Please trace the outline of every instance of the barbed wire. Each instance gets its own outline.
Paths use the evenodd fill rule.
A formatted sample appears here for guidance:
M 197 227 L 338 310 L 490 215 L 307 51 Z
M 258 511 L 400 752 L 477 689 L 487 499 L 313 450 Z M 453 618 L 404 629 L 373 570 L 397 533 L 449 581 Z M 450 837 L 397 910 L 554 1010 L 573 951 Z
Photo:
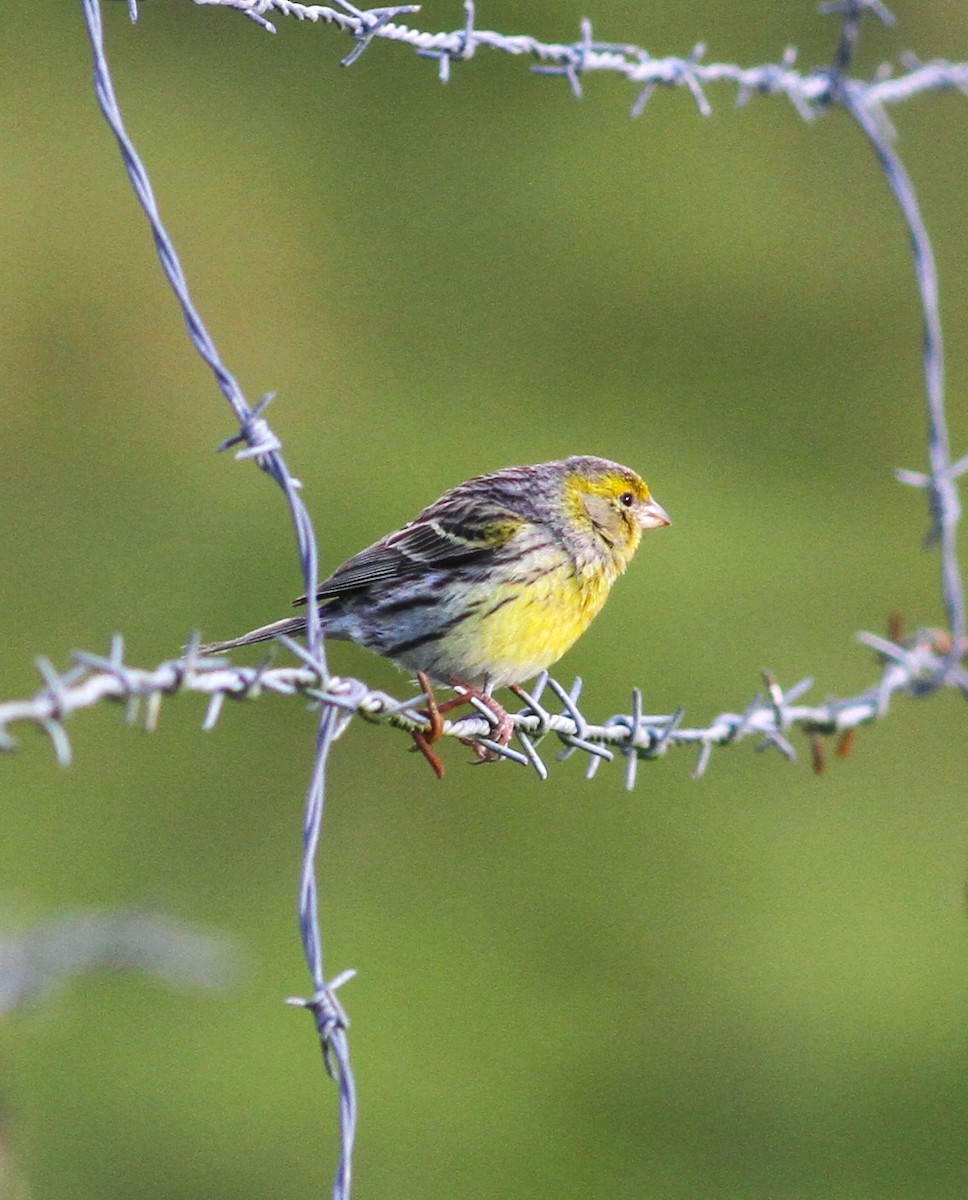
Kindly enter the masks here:
M 476 713 L 442 723 L 442 736 L 479 743 L 493 754 L 533 769 L 544 780 L 549 768 L 536 747 L 549 734 L 562 743 L 559 760 L 581 750 L 589 755 L 588 777 L 617 754 L 625 759 L 626 788 L 633 789 L 638 761 L 660 758 L 675 747 L 698 747 L 699 756 L 693 774 L 704 774 L 713 750 L 754 736 L 760 739 L 757 749 L 776 747 L 790 760 L 797 757 L 788 735 L 795 729 L 810 737 L 815 769 L 822 769 L 823 757 L 816 739 L 844 735 L 887 714 L 892 697 L 900 691 L 916 698 L 937 689 L 938 680 L 968 696 L 968 672 L 959 665 L 945 669 L 953 653 L 948 632 L 921 628 L 909 640 L 861 632 L 857 639 L 877 651 L 881 666 L 879 677 L 858 695 L 810 705 L 796 703 L 814 684 L 807 678 L 784 690 L 770 671 L 763 671 L 764 691 L 756 694 L 743 712 L 722 712 L 701 728 L 684 726 L 685 709 L 657 716 L 645 713 L 641 689 L 633 688 L 630 711 L 592 723 L 579 708 L 582 680 L 576 679 L 569 690 L 545 672 L 537 680 L 520 713 L 509 714 L 520 749 L 491 740 L 496 715 L 472 698 Z M 20 745 L 10 729 L 17 723 L 30 723 L 49 737 L 59 764 L 70 765 L 73 753 L 64 722 L 77 713 L 108 700 L 125 704 L 127 722 L 155 730 L 163 699 L 186 691 L 209 698 L 202 729 L 211 730 L 223 714 L 226 700 L 256 700 L 266 695 L 303 696 L 329 713 L 325 726 L 328 746 L 341 736 L 354 716 L 412 734 L 431 730 L 423 693 L 402 701 L 353 677 L 324 676 L 300 646 L 285 638 L 279 640 L 305 657 L 301 665 L 236 666 L 216 658 L 199 657 L 193 647 L 183 656 L 147 669 L 125 663 L 123 638 L 115 636 L 109 657 L 77 651 L 72 668 L 60 674 L 46 658 L 37 661 L 45 686 L 28 700 L 0 702 L 0 750 L 12 751 Z M 542 700 L 549 691 L 560 709 L 553 712 Z M 312 883 L 304 878 L 303 889 L 311 891 Z
M 699 747 L 695 775 L 704 772 L 713 749 L 752 736 L 792 758 L 791 731 L 799 729 L 810 738 L 815 769 L 823 766 L 825 737 L 838 736 L 838 752 L 846 752 L 853 729 L 884 715 L 897 692 L 921 697 L 951 686 L 968 695 L 968 676 L 961 665 L 965 647 L 965 604 L 955 536 L 961 515 L 957 481 L 968 469 L 968 455 L 952 462 L 945 416 L 943 352 L 935 266 L 931 245 L 910 179 L 893 146 L 894 131 L 884 109 L 923 93 L 954 89 L 968 93 L 968 64 L 901 56 L 899 66 L 886 64 L 867 82 L 849 78 L 864 15 L 894 21 L 881 0 L 840 0 L 820 8 L 842 18 L 840 42 L 830 65 L 800 72 L 795 48 L 787 47 L 779 62 L 748 67 L 708 62 L 701 42 L 688 55 L 655 58 L 639 45 L 598 41 L 587 19 L 574 43 L 549 43 L 528 35 L 507 35 L 477 28 L 475 4 L 467 0 L 462 28 L 434 34 L 402 24 L 395 19 L 419 11 L 415 4 L 362 10 L 342 0 L 336 8 L 281 0 L 193 0 L 198 4 L 235 9 L 272 31 L 266 12 L 339 27 L 356 42 L 342 63 L 350 66 L 377 38 L 412 47 L 419 56 L 437 61 L 440 80 L 448 81 L 454 63 L 469 61 L 481 49 L 537 59 L 534 72 L 564 78 L 579 97 L 586 76 L 604 71 L 623 76 L 637 89 L 630 112 L 639 117 L 658 87 L 687 88 L 702 114 L 712 111 L 705 89 L 720 82 L 734 86 L 738 105 L 757 95 L 784 95 L 806 120 L 837 106 L 850 114 L 873 146 L 911 235 L 925 328 L 924 365 L 928 413 L 928 469 L 897 471 L 900 482 L 927 489 L 931 514 L 931 536 L 939 546 L 947 631 L 921 630 L 909 640 L 860 635 L 881 657 L 880 676 L 863 694 L 810 707 L 798 703 L 810 681 L 783 690 L 771 675 L 744 713 L 723 713 L 702 729 L 685 728 L 683 709 L 666 716 L 647 716 L 639 690 L 633 691 L 632 711 L 593 725 L 579 710 L 580 680 L 568 691 L 552 679 L 541 679 L 513 724 L 520 750 L 490 741 L 488 713 L 478 713 L 444 724 L 445 735 L 474 739 L 495 752 L 547 775 L 536 746 L 549 733 L 561 740 L 565 757 L 579 750 L 589 755 L 588 775 L 617 753 L 625 758 L 626 786 L 633 786 L 639 761 L 661 757 L 675 745 Z M 63 723 L 72 713 L 108 700 L 125 702 L 130 720 L 140 714 L 151 727 L 165 695 L 191 690 L 209 695 L 206 728 L 217 722 L 226 698 L 302 694 L 319 706 L 314 763 L 307 794 L 299 907 L 300 932 L 313 986 L 311 998 L 291 1001 L 312 1011 L 327 1068 L 339 1084 L 341 1118 L 340 1161 L 333 1189 L 334 1200 L 349 1200 L 357 1104 L 347 1036 L 348 1020 L 335 991 L 353 972 L 343 972 L 327 983 L 319 922 L 316 865 L 324 809 L 326 764 L 333 745 L 355 715 L 411 731 L 427 723 L 418 699 L 398 701 L 355 680 L 329 676 L 315 606 L 307 606 L 308 650 L 287 642 L 300 659 L 296 667 L 236 667 L 198 658 L 196 648 L 149 671 L 127 665 L 119 637 L 106 658 L 80 653 L 69 670 L 60 674 L 45 659 L 39 664 L 45 687 L 31 700 L 0 704 L 0 750 L 17 744 L 8 728 L 20 720 L 35 723 L 50 737 L 59 761 L 70 762 L 71 746 Z M 251 458 L 279 484 L 290 510 L 307 595 L 316 594 L 318 553 L 312 522 L 264 413 L 270 396 L 251 406 L 223 362 L 192 301 L 183 270 L 160 217 L 145 169 L 124 127 L 105 59 L 99 0 L 82 0 L 93 51 L 95 88 L 103 112 L 119 144 L 125 168 L 150 225 L 163 270 L 183 312 L 191 339 L 232 407 L 239 429 L 222 447 L 244 445 L 236 457 Z M 541 702 L 546 689 L 556 697 L 562 711 L 552 712 Z M 138 16 L 138 0 L 128 0 L 132 20 Z
M 807 120 L 834 102 L 835 80 L 849 69 L 859 34 L 861 16 L 868 10 L 886 24 L 895 24 L 893 16 L 881 0 L 858 0 L 820 5 L 820 12 L 844 16 L 844 36 L 832 65 L 803 72 L 796 70 L 798 50 L 787 46 L 780 62 L 743 67 L 730 63 L 705 63 L 707 45 L 698 42 L 687 55 L 654 57 L 641 45 L 596 40 L 591 19 L 581 21 L 579 38 L 573 42 L 547 42 L 530 35 L 509 35 L 476 27 L 476 0 L 464 0 L 465 23 L 451 32 L 422 30 L 394 21 L 394 17 L 419 13 L 420 5 L 400 5 L 362 10 L 347 2 L 338 7 L 300 4 L 290 0 L 194 0 L 195 5 L 235 9 L 273 33 L 275 29 L 265 13 L 335 26 L 355 40 L 355 47 L 341 62 L 351 66 L 376 39 L 411 47 L 419 57 L 437 61 L 441 82 L 449 82 L 452 64 L 469 62 L 481 49 L 513 56 L 539 59 L 533 73 L 565 78 L 576 96 L 582 96 L 582 78 L 597 72 L 620 75 L 638 88 L 631 115 L 639 116 L 658 87 L 687 87 L 703 116 L 713 111 L 705 90 L 710 85 L 728 83 L 737 89 L 737 104 L 744 105 L 756 94 L 785 96 Z M 937 60 L 923 62 L 908 52 L 899 61 L 906 74 L 893 78 L 893 64 L 884 64 L 875 79 L 865 84 L 867 104 L 879 106 L 905 101 L 922 92 L 955 89 L 968 93 L 968 64 Z M 136 0 L 131 0 L 132 11 L 136 13 Z
M 183 312 L 189 336 L 233 410 L 240 429 L 222 443 L 221 450 L 243 445 L 236 455 L 239 460 L 251 459 L 280 487 L 290 510 L 306 595 L 315 596 L 318 588 L 318 545 L 312 521 L 299 493 L 301 484 L 291 474 L 281 452 L 281 444 L 263 415 L 272 396 L 267 394 L 254 407 L 248 403 L 232 373 L 227 369 L 190 296 L 187 280 L 172 241 L 163 224 L 145 167 L 124 127 L 103 46 L 103 31 L 99 0 L 81 0 L 92 49 L 95 92 L 103 114 L 116 139 L 125 169 L 150 226 L 162 269 Z M 333 709 L 324 707 L 320 716 L 315 762 L 307 792 L 303 845 L 302 876 L 298 916 L 303 948 L 312 983 L 312 998 L 302 1003 L 313 1013 L 326 1068 L 337 1083 L 340 1099 L 340 1156 L 333 1192 L 335 1200 L 349 1200 L 356 1119 L 356 1088 L 346 1033 L 348 1021 L 335 993 L 348 976 L 345 971 L 327 983 L 315 880 L 315 858 L 321 835 L 324 806 L 325 767 L 332 741 Z M 313 604 L 307 605 L 307 649 L 302 652 L 322 678 L 328 674 L 318 612 Z M 131 0 L 130 13 L 137 16 L 136 0 Z

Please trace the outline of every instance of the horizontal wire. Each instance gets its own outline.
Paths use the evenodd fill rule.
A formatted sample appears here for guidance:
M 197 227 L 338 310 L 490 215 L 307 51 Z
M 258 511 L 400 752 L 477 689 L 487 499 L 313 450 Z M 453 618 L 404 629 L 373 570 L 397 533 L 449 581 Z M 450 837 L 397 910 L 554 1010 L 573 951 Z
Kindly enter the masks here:
M 769 672 L 765 695 L 757 694 L 743 712 L 724 711 L 704 726 L 686 726 L 683 708 L 669 714 L 644 714 L 639 689 L 633 691 L 632 712 L 592 721 L 578 706 L 575 686 L 569 691 L 552 678 L 547 683 L 562 704 L 557 713 L 530 697 L 524 709 L 510 717 L 516 735 L 523 736 L 524 753 L 494 742 L 492 719 L 474 714 L 442 722 L 442 736 L 475 740 L 493 752 L 547 776 L 549 768 L 536 749 L 542 738 L 553 734 L 566 748 L 609 759 L 610 747 L 644 762 L 658 759 L 674 746 L 722 747 L 749 737 L 764 738 L 788 754 L 785 735 L 795 728 L 808 735 L 836 736 L 883 717 L 895 692 L 922 698 L 941 684 L 968 693 L 968 675 L 953 659 L 950 633 L 924 628 L 901 644 L 868 632 L 857 638 L 874 650 L 882 667 L 878 676 L 862 694 L 811 705 L 796 703 L 812 681 L 802 681 L 784 691 Z M 327 730 L 328 746 L 341 737 L 354 715 L 372 724 L 386 724 L 410 734 L 430 729 L 423 695 L 401 700 L 354 677 L 324 676 L 309 664 L 236 666 L 219 659 L 199 659 L 190 653 L 147 669 L 123 663 L 116 639 L 111 658 L 78 651 L 70 668 L 59 674 L 46 659 L 39 665 L 44 685 L 32 698 L 0 703 L 0 752 L 19 748 L 12 727 L 25 723 L 39 727 L 51 740 L 59 762 L 71 761 L 65 722 L 77 713 L 105 702 L 147 701 L 155 706 L 180 693 L 194 693 L 209 697 L 202 728 L 210 729 L 224 716 L 226 700 L 262 700 L 268 695 L 301 696 L 332 711 L 336 721 Z M 152 726 L 158 711 L 150 708 Z

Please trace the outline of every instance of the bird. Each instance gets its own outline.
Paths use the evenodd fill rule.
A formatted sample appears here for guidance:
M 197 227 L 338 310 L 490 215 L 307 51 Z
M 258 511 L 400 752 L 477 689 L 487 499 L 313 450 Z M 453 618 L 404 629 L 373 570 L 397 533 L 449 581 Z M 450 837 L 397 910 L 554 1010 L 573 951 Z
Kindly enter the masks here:
M 403 526 L 346 560 L 320 585 L 315 595 L 323 636 L 354 642 L 415 673 L 428 700 L 429 731 L 412 735 L 438 776 L 444 769 L 431 744 L 443 731 L 440 714 L 474 698 L 494 715 L 497 744 L 506 745 L 514 728 L 511 719 L 491 693 L 504 687 L 516 691 L 523 682 L 552 666 L 575 643 L 604 605 L 614 583 L 630 563 L 644 531 L 671 525 L 670 518 L 638 473 L 614 461 L 588 454 L 544 463 L 508 467 L 472 478 L 449 490 Z M 306 616 L 298 615 L 270 623 L 232 639 L 200 646 L 201 654 L 214 654 L 306 631 Z M 438 705 L 433 686 L 454 688 L 458 698 Z M 305 594 L 292 603 L 306 605 Z M 492 757 L 478 747 L 480 758 Z

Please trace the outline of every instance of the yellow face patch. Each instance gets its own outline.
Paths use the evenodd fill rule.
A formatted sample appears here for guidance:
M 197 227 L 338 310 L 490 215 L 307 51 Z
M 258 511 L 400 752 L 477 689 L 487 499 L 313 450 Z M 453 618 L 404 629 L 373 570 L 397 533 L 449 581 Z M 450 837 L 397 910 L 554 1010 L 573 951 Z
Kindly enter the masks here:
M 589 494 L 617 500 L 624 492 L 629 491 L 636 500 L 647 501 L 651 498 L 650 490 L 643 480 L 633 472 L 612 472 L 586 476 L 574 474 L 566 478 L 566 493 L 573 491 L 581 491 Z
M 565 504 L 569 517 L 594 536 L 596 545 L 614 559 L 618 570 L 622 572 L 638 546 L 641 535 L 641 526 L 635 514 L 636 507 L 651 500 L 651 493 L 643 480 L 631 471 L 589 475 L 573 474 L 565 480 Z

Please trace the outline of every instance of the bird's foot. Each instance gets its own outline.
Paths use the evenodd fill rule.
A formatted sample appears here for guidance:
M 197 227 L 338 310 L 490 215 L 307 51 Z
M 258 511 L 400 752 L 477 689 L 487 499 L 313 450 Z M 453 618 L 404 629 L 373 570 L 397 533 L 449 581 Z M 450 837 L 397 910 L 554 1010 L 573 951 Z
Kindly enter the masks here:
M 489 694 L 480 690 L 459 685 L 463 694 L 457 700 L 448 703 L 456 707 L 458 703 L 469 703 L 472 697 L 481 703 L 494 716 L 496 723 L 492 731 L 491 740 L 503 747 L 508 745 L 514 729 L 513 721 L 505 709 Z M 460 739 L 462 743 L 471 748 L 478 762 L 493 762 L 501 758 L 500 754 L 472 739 Z
M 445 772 L 440 758 L 434 750 L 432 745 L 443 735 L 443 715 L 471 702 L 474 698 L 487 709 L 496 719 L 491 739 L 502 747 L 508 745 L 514 728 L 512 719 L 503 707 L 487 692 L 467 684 L 455 684 L 458 695 L 442 704 L 437 701 L 431 682 L 425 672 L 417 672 L 417 678 L 427 702 L 425 713 L 428 723 L 427 731 L 415 731 L 412 735 L 416 746 L 428 761 L 438 778 L 442 778 Z M 479 762 L 496 761 L 501 755 L 472 739 L 461 738 L 462 743 L 470 747 Z

